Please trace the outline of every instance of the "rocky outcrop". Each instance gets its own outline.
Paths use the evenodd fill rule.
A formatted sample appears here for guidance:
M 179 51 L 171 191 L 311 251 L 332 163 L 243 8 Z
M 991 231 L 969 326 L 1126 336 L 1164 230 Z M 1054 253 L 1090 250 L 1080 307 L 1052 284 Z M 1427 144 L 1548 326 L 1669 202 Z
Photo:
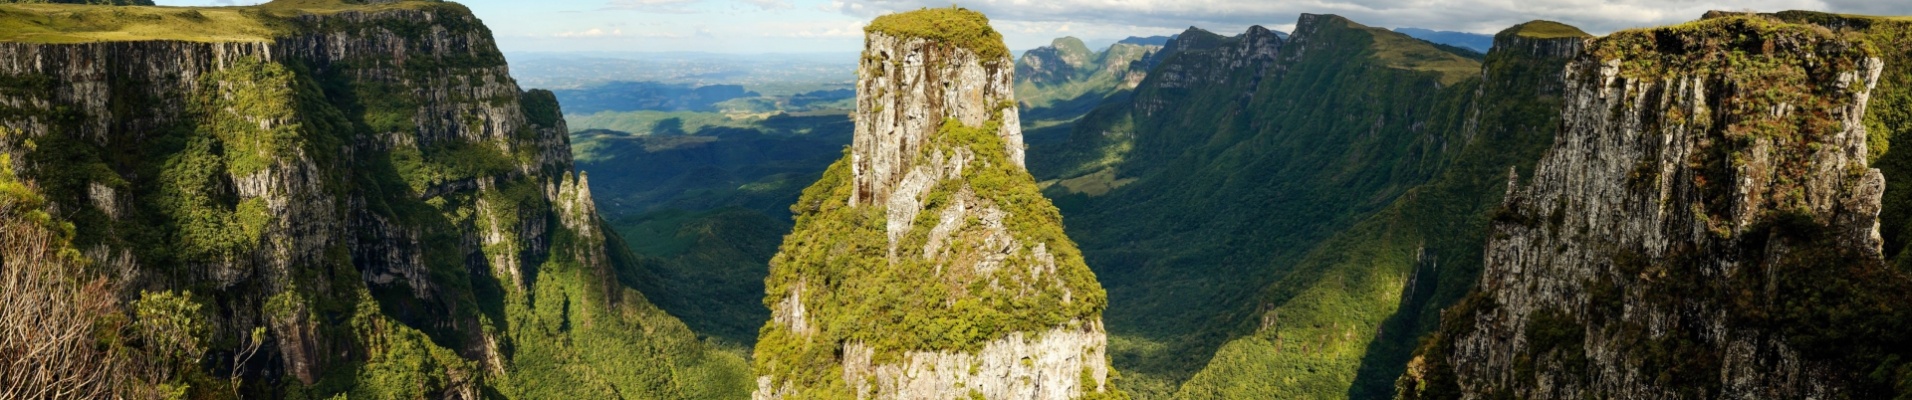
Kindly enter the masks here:
M 1888 398 L 1871 379 L 1878 361 L 1856 348 L 1893 349 L 1897 334 L 1868 330 L 1903 318 L 1891 312 L 1844 318 L 1843 313 L 1902 301 L 1905 277 L 1883 269 L 1877 223 L 1884 178 L 1867 164 L 1867 131 L 1860 122 L 1883 63 L 1861 44 L 1813 27 L 1748 16 L 1722 16 L 1681 26 L 1622 32 L 1596 40 L 1566 69 L 1564 122 L 1551 150 L 1524 185 L 1510 172 L 1509 190 L 1485 250 L 1485 268 L 1475 293 L 1446 315 L 1442 331 L 1401 380 L 1407 398 Z M 1554 46 L 1534 46 L 1537 52 L 1568 51 Z
M 1067 400 L 1080 398 L 1087 394 L 1113 391 L 1107 384 L 1110 370 L 1106 362 L 1107 335 L 1098 325 L 1086 329 L 1055 329 L 1047 332 L 1031 333 L 1015 332 L 1000 340 L 987 343 L 980 351 L 973 354 L 958 352 L 911 352 L 902 357 L 902 363 L 886 364 L 873 362 L 875 351 L 854 342 L 844 348 L 844 380 L 855 385 L 855 393 L 875 393 L 875 398 L 914 399 L 974 398 L 975 393 L 986 399 L 1024 399 Z
M 1039 193 L 1025 168 L 1009 58 L 980 58 L 981 51 L 952 41 L 884 27 L 974 24 L 1000 46 L 982 15 L 962 9 L 939 9 L 884 16 L 871 25 L 859 74 L 857 125 L 852 149 L 793 205 L 798 221 L 772 263 L 765 302 L 773 313 L 756 346 L 757 400 L 827 396 L 888 399 L 909 398 L 1068 399 L 1110 395 L 1106 334 L 1099 319 L 1107 300 L 1071 241 L 1061 234 L 1060 216 Z
M 969 126 L 983 126 L 994 121 L 1009 161 L 1020 167 L 1025 162 L 1020 122 L 1014 109 L 1013 65 L 1008 58 L 985 60 L 971 50 L 919 37 L 901 37 L 875 32 L 868 34 L 863 61 L 859 68 L 856 123 L 852 149 L 856 183 L 851 203 L 862 205 L 886 203 L 908 172 L 914 158 L 948 119 Z
M 584 177 L 573 172 L 567 129 L 552 93 L 520 89 L 485 26 L 462 5 L 432 1 L 381 1 L 377 5 L 312 3 L 312 11 L 286 7 L 202 10 L 274 27 L 268 38 L 218 37 L 200 41 L 138 40 L 73 43 L 0 42 L 0 129 L 0 154 L 16 160 L 25 177 L 42 182 L 54 209 L 75 225 L 80 245 L 130 254 L 137 270 L 116 278 L 131 290 L 198 290 L 212 310 L 210 343 L 232 344 L 262 326 L 270 343 L 251 363 L 209 365 L 247 378 L 246 397 L 270 396 L 293 385 L 356 379 L 361 370 L 374 370 L 406 392 L 356 391 L 376 397 L 471 397 L 488 379 L 507 382 L 513 334 L 529 321 L 505 315 L 529 307 L 541 268 L 584 267 L 602 307 L 625 306 L 607 248 L 624 246 L 603 233 Z M 517 390 L 536 390 L 548 382 L 512 381 Z M 229 349 L 216 349 L 205 358 L 219 361 Z M 562 299 L 567 311 L 586 306 Z M 140 32 L 165 28 L 126 26 Z M 536 298 L 563 299 L 564 292 Z M 632 377 L 651 372 L 617 371 Z

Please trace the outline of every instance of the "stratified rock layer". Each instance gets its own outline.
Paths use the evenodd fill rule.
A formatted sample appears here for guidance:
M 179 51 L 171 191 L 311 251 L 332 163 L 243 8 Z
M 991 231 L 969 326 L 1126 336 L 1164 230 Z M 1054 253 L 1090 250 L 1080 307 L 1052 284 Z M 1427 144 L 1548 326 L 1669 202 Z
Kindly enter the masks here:
M 1007 59 L 983 60 L 974 52 L 923 38 L 896 37 L 881 33 L 870 33 L 867 38 L 863 61 L 860 67 L 852 154 L 855 166 L 856 190 L 851 201 L 856 204 L 879 204 L 889 201 L 890 195 L 908 171 L 910 163 L 948 118 L 969 126 L 983 126 L 992 121 L 997 122 L 1010 162 L 1022 167 L 1024 160 L 1020 122 L 1013 107 L 1013 72 Z
M 312 2 L 233 9 L 163 10 L 169 15 L 234 17 L 273 27 L 268 36 L 209 37 L 201 41 L 137 40 L 72 43 L 0 42 L 0 152 L 46 192 L 52 213 L 76 226 L 75 245 L 95 254 L 123 254 L 133 268 L 110 277 L 135 297 L 141 291 L 194 292 L 209 312 L 205 368 L 239 376 L 241 397 L 283 397 L 286 390 L 349 391 L 350 397 L 477 397 L 482 390 L 505 396 L 683 395 L 706 383 L 673 381 L 670 364 L 646 370 L 605 370 L 574 380 L 515 375 L 544 368 L 526 360 L 566 359 L 577 372 L 602 366 L 560 343 L 594 334 L 620 343 L 590 354 L 702 352 L 693 335 L 618 282 L 611 255 L 624 245 L 602 230 L 584 177 L 573 172 L 567 128 L 552 93 L 519 89 L 485 26 L 463 6 L 444 2 L 388 1 L 363 4 Z M 264 328 L 265 349 L 248 363 L 225 358 L 256 328 Z M 679 341 L 666 350 L 641 348 L 652 340 Z M 737 375 L 730 384 L 740 397 L 749 379 Z M 7 9 L 14 19 L 39 9 Z
M 1524 186 L 1510 173 L 1510 189 L 1486 247 L 1484 271 L 1476 293 L 1447 314 L 1441 334 L 1411 366 L 1402 386 L 1408 398 L 1872 398 L 1864 377 L 1875 373 L 1858 350 L 1895 340 L 1869 331 L 1877 321 L 1844 315 L 1856 307 L 1871 315 L 1891 314 L 1873 303 L 1905 278 L 1883 271 L 1877 223 L 1884 178 L 1867 164 L 1867 132 L 1860 122 L 1883 64 L 1864 46 L 1816 27 L 1786 24 L 1760 17 L 1724 16 L 1681 26 L 1622 32 L 1595 41 L 1567 68 L 1563 125 L 1551 150 Z

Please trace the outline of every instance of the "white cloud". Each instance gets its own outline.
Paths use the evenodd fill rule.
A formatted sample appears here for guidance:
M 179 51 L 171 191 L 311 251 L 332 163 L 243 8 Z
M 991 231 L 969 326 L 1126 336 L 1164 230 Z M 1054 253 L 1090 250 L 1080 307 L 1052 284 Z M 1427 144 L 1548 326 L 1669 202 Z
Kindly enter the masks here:
M 638 11 L 650 13 L 677 14 L 688 14 L 697 13 L 690 6 L 698 4 L 703 0 L 610 0 L 601 10 L 623 10 Z
M 763 10 L 786 10 L 794 7 L 790 0 L 738 0 L 744 3 L 755 6 Z
M 864 33 L 863 29 L 866 24 L 861 21 L 831 22 L 779 22 L 756 24 L 757 35 L 761 37 L 801 38 L 806 39 L 825 39 L 862 38 Z
M 1628 28 L 1670 24 L 1697 19 L 1708 10 L 1742 10 L 1775 11 L 1802 9 L 1875 14 L 1912 15 L 1912 1 L 1896 0 L 1441 0 L 1300 0 L 1262 1 L 1210 0 L 978 0 L 958 1 L 958 5 L 983 12 L 999 25 L 1008 22 L 1049 23 L 1071 22 L 1159 28 L 1182 28 L 1192 25 L 1226 34 L 1240 31 L 1250 25 L 1279 26 L 1292 23 L 1299 13 L 1337 14 L 1367 25 L 1383 27 L 1416 27 L 1444 30 L 1490 33 L 1527 21 L 1539 19 L 1561 21 L 1598 34 Z M 838 12 L 865 18 L 889 12 L 949 6 L 949 0 L 832 0 L 828 7 Z
M 622 28 L 615 28 L 609 31 L 604 30 L 600 28 L 592 28 L 584 31 L 574 31 L 557 33 L 552 35 L 553 37 L 566 38 L 580 38 L 603 37 L 618 37 L 623 36 Z

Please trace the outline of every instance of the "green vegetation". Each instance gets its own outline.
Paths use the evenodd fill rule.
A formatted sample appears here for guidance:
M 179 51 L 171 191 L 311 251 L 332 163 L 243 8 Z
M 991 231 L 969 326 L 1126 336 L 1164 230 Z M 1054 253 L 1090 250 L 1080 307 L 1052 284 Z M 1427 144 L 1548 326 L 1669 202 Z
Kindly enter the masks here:
M 1529 170 L 1551 143 L 1562 103 L 1555 82 L 1568 59 L 1535 57 L 1525 49 L 1507 48 L 1488 55 L 1482 77 L 1470 78 L 1440 100 L 1445 106 L 1429 125 L 1436 136 L 1466 140 L 1434 179 L 1407 192 L 1386 209 L 1315 246 L 1292 270 L 1261 294 L 1256 333 L 1224 345 L 1203 371 L 1182 386 L 1179 396 L 1186 398 L 1388 398 L 1394 395 L 1394 380 L 1401 374 L 1422 335 L 1438 326 L 1438 311 L 1459 300 L 1476 283 L 1491 216 L 1505 191 L 1507 169 Z M 1254 380 L 1253 376 L 1275 376 L 1281 378 Z M 1260 386 L 1240 384 L 1249 381 L 1263 382 Z M 1465 122 L 1478 117 L 1472 128 Z
M 796 202 L 805 186 L 815 181 L 851 141 L 852 124 L 845 114 L 807 116 L 782 114 L 760 119 L 732 120 L 716 114 L 676 114 L 691 122 L 708 115 L 737 126 L 700 126 L 683 135 L 636 134 L 607 130 L 586 130 L 596 118 L 572 116 L 573 148 L 579 170 L 593 173 L 592 189 L 601 213 L 641 259 L 634 285 L 659 307 L 680 318 L 698 334 L 734 344 L 752 345 L 769 314 L 762 304 L 763 284 L 770 258 L 793 223 L 788 206 Z
M 878 17 L 865 28 L 865 33 L 882 34 L 900 38 L 920 38 L 965 49 L 975 53 L 985 62 L 1012 57 L 1004 43 L 1001 34 L 990 26 L 988 18 L 982 13 L 957 7 L 947 8 L 926 8 L 916 11 L 890 14 Z
M 1454 85 L 1479 73 L 1480 62 L 1458 48 L 1442 46 L 1432 46 L 1427 42 L 1380 28 L 1367 27 L 1338 17 L 1327 17 L 1337 19 L 1349 28 L 1367 30 L 1371 39 L 1371 57 L 1392 68 L 1414 71 L 1436 72 L 1442 85 Z
M 909 351 L 973 351 L 1011 332 L 1039 332 L 1094 320 L 1106 305 L 1105 295 L 1062 228 L 1060 213 L 1041 196 L 1029 175 L 1008 160 L 996 121 L 976 128 L 948 119 L 916 156 L 918 164 L 965 149 L 975 157 L 958 179 L 944 180 L 934 187 L 912 230 L 898 242 L 891 257 L 883 207 L 847 205 L 852 183 L 847 155 L 829 168 L 792 209 L 797 215 L 796 227 L 772 262 L 764 303 L 769 308 L 786 301 L 801 302 L 815 331 L 805 335 L 784 324 L 768 323 L 762 330 L 756 350 L 757 373 L 790 383 L 804 396 L 848 396 L 849 385 L 840 381 L 842 345 L 860 342 L 875 352 L 875 362 L 887 363 Z M 989 272 L 968 269 L 966 246 L 953 245 L 959 252 L 926 257 L 923 248 L 942 208 L 954 206 L 955 196 L 973 196 L 1008 213 L 1004 224 L 1017 243 L 1002 267 Z M 1052 278 L 1019 266 L 1038 262 L 1038 247 L 1054 257 L 1058 277 Z M 951 235 L 951 241 L 978 240 L 988 233 L 975 218 Z
M 1593 36 L 1575 27 L 1557 22 L 1542 20 L 1538 20 L 1518 25 L 1509 32 L 1522 37 L 1541 39 L 1572 38 L 1589 38 Z
M 0 2 L 1 3 L 36 4 L 79 4 L 102 5 L 113 5 L 124 6 L 131 5 L 150 6 L 154 5 L 151 0 L 6 0 Z
M 375 4 L 345 0 L 278 0 L 273 2 L 251 7 L 106 7 L 71 4 L 0 4 L 0 41 L 36 43 L 75 43 L 152 40 L 171 40 L 205 42 L 259 42 L 299 33 L 302 28 L 293 18 L 303 15 L 321 15 L 347 11 L 374 11 L 403 9 L 470 14 L 463 6 L 453 3 L 428 0 L 409 0 Z
M 102 314 L 100 346 L 127 360 L 155 363 L 156 378 L 133 377 L 147 389 L 190 398 L 599 398 L 603 397 L 729 399 L 747 396 L 750 380 L 742 352 L 705 341 L 633 289 L 643 277 L 642 263 L 595 215 L 565 215 L 562 210 L 583 210 L 565 160 L 542 159 L 562 118 L 552 93 L 475 86 L 509 81 L 495 47 L 481 42 L 449 51 L 437 47 L 431 32 L 457 36 L 490 34 L 456 4 L 414 1 L 369 5 L 327 0 L 281 1 L 260 6 L 204 9 L 51 5 L 0 5 L 0 40 L 51 43 L 157 39 L 263 41 L 278 37 L 324 33 L 344 41 L 379 34 L 410 53 L 404 61 L 373 55 L 348 55 L 325 60 L 231 56 L 190 76 L 117 58 L 98 60 L 113 74 L 97 98 L 68 99 L 47 95 L 74 85 L 57 72 L 0 77 L 0 94 L 34 100 L 0 105 L 0 122 L 36 121 L 34 132 L 0 134 L 14 156 L 0 155 L 0 202 L 59 206 L 60 214 L 0 212 L 1 223 L 43 220 L 79 248 L 118 263 L 101 290 L 150 290 L 150 294 L 104 293 L 102 299 L 140 298 L 129 309 Z M 362 24 L 323 19 L 323 14 L 355 10 L 424 10 L 435 15 L 418 19 L 402 13 L 370 13 Z M 511 120 L 512 112 L 525 112 L 523 123 L 490 136 L 486 125 Z M 234 355 L 262 341 L 268 342 L 257 358 Z M 499 92 L 498 97 L 472 98 L 471 92 Z
M 1125 95 L 1147 71 L 1140 61 L 1153 55 L 1160 47 L 1117 44 L 1100 53 L 1090 51 L 1079 39 L 1068 37 L 1055 40 L 1051 46 L 1028 51 L 1017 62 L 1015 90 L 1026 141 L 1032 145 L 1045 144 L 1065 140 L 1074 122 L 1103 103 Z
M 599 129 L 623 132 L 639 135 L 689 135 L 705 131 L 711 128 L 751 128 L 758 119 L 710 112 L 641 110 L 620 112 L 616 111 L 607 111 L 591 114 L 574 114 L 567 117 L 567 123 L 574 129 L 581 130 Z
M 1054 185 L 1046 191 L 1069 217 L 1070 236 L 1078 241 L 1111 297 L 1106 319 L 1111 335 L 1111 356 L 1125 380 L 1124 387 L 1142 397 L 1166 397 L 1208 364 L 1225 342 L 1254 333 L 1266 307 L 1280 306 L 1301 291 L 1318 293 L 1281 314 L 1284 322 L 1311 318 L 1322 322 L 1319 334 L 1331 333 L 1343 352 L 1324 351 L 1309 364 L 1266 365 L 1314 372 L 1282 375 L 1323 381 L 1308 392 L 1315 396 L 1344 397 L 1361 363 L 1363 338 L 1341 339 L 1346 332 L 1369 334 L 1397 305 L 1376 294 L 1400 290 L 1399 278 L 1350 282 L 1345 295 L 1333 295 L 1323 276 L 1367 276 L 1366 270 L 1338 267 L 1326 273 L 1331 260 L 1305 261 L 1324 241 L 1385 210 L 1409 190 L 1437 176 L 1466 140 L 1456 130 L 1475 85 L 1442 83 L 1479 76 L 1479 63 L 1396 33 L 1364 27 L 1337 17 L 1322 17 L 1318 27 L 1300 27 L 1314 44 L 1302 59 L 1233 68 L 1226 61 L 1240 41 L 1192 30 L 1173 45 L 1182 50 L 1166 59 L 1129 98 L 1104 104 L 1077 123 L 1067 143 L 1032 148 L 1030 166 L 1038 178 L 1066 180 L 1103 175 L 1111 182 L 1134 180 L 1101 196 L 1074 193 Z M 1413 249 L 1388 248 L 1383 270 L 1411 271 Z M 1357 292 L 1360 306 L 1325 306 Z M 1267 294 L 1269 286 L 1286 279 L 1284 295 Z M 1244 382 L 1239 375 L 1214 372 L 1229 384 Z M 1386 243 L 1416 244 L 1405 233 Z M 1181 72 L 1173 81 L 1160 72 L 1173 69 Z M 1263 377 L 1254 381 L 1299 387 Z M 1268 391 L 1246 397 L 1269 397 Z M 1504 177 L 1504 168 L 1489 176 Z
M 1877 52 L 1884 65 L 1879 81 L 1871 96 L 1863 122 L 1868 132 L 1868 148 L 1872 167 L 1879 169 L 1888 181 L 1882 203 L 1880 230 L 1885 241 L 1884 248 L 1888 261 L 1902 271 L 1912 271 L 1912 257 L 1905 256 L 1912 247 L 1912 185 L 1901 184 L 1912 177 L 1912 151 L 1904 151 L 1912 146 L 1900 142 L 1912 139 L 1912 20 L 1902 17 L 1875 17 L 1806 12 L 1784 12 L 1774 16 L 1783 20 L 1829 27 L 1841 34 L 1860 37 Z
M 1852 93 L 1835 85 L 1853 61 L 1873 56 L 1868 48 L 1843 42 L 1863 37 L 1756 15 L 1729 15 L 1677 26 L 1621 32 L 1593 42 L 1589 50 L 1605 59 L 1622 59 L 1621 74 L 1642 79 L 1701 76 L 1716 116 L 1688 119 L 1673 109 L 1654 116 L 1707 135 L 1689 159 L 1642 161 L 1683 163 L 1694 170 L 1674 187 L 1696 187 L 1705 204 L 1694 205 L 1695 218 L 1711 231 L 1706 240 L 1678 245 L 1651 259 L 1625 247 L 1613 251 L 1610 271 L 1597 273 L 1586 283 L 1589 305 L 1579 310 L 1542 310 L 1532 313 L 1522 336 L 1530 346 L 1515 358 L 1512 383 L 1497 377 L 1474 377 L 1472 390 L 1486 397 L 1549 396 L 1537 388 L 1590 388 L 1588 344 L 1618 350 L 1626 366 L 1645 373 L 1646 383 L 1673 390 L 1670 395 L 1693 398 L 1719 397 L 1731 382 L 1726 340 L 1689 325 L 1660 326 L 1657 317 L 1697 308 L 1715 309 L 1734 338 L 1765 337 L 1780 341 L 1800 354 L 1801 362 L 1825 366 L 1855 398 L 1903 398 L 1912 384 L 1904 310 L 1912 280 L 1843 240 L 1828 221 L 1816 221 L 1803 197 L 1793 193 L 1803 171 L 1820 162 L 1811 154 L 1843 127 L 1828 115 Z M 1457 398 L 1463 393 L 1453 364 L 1454 338 L 1469 334 L 1479 315 L 1496 312 L 1494 293 L 1474 293 L 1448 312 L 1439 334 L 1424 347 L 1422 364 L 1404 380 L 1404 398 Z M 1749 224 L 1735 227 L 1713 198 L 1726 192 L 1706 181 L 1732 179 L 1744 172 L 1711 165 L 1738 165 L 1749 150 L 1770 161 L 1772 179 L 1760 182 L 1772 196 L 1757 203 Z M 1558 224 L 1558 218 L 1510 207 L 1501 216 L 1502 225 Z M 1722 256 L 1740 265 L 1760 265 L 1758 271 L 1720 274 Z M 1782 103 L 1798 107 L 1790 116 L 1771 115 L 1767 110 Z M 1622 246 L 1595 235 L 1583 247 Z M 1786 18 L 1816 19 L 1817 14 L 1793 14 Z
M 759 210 L 730 206 L 706 211 L 693 211 L 671 208 L 613 220 L 612 225 L 628 242 L 636 253 L 648 257 L 642 265 L 649 275 L 636 285 L 659 307 L 681 318 L 698 334 L 744 345 L 754 345 L 758 330 L 770 316 L 762 302 L 764 278 L 768 275 L 768 265 L 782 238 L 791 228 L 787 213 L 776 216 Z

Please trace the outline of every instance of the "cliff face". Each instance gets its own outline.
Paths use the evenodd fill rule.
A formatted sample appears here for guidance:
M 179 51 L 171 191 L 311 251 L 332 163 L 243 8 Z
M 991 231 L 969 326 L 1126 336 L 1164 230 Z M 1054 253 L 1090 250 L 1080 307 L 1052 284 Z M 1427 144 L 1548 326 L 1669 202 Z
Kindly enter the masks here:
M 0 43 L 0 124 L 12 132 L 0 144 L 26 179 L 35 181 L 50 200 L 50 211 L 75 226 L 74 246 L 134 266 L 113 276 L 130 298 L 143 291 L 182 293 L 211 312 L 187 316 L 207 326 L 208 358 L 222 360 L 262 327 L 266 344 L 257 357 L 219 362 L 209 369 L 244 377 L 240 389 L 193 381 L 193 372 L 177 373 L 199 392 L 281 396 L 287 390 L 379 397 L 475 397 L 482 390 L 509 396 L 694 393 L 704 382 L 680 382 L 690 389 L 638 385 L 644 376 L 669 380 L 670 371 L 602 371 L 631 378 L 561 381 L 523 372 L 548 359 L 570 359 L 580 369 L 600 368 L 594 356 L 548 343 L 560 339 L 619 341 L 633 347 L 691 346 L 661 360 L 682 365 L 725 362 L 697 346 L 688 332 L 619 282 L 622 244 L 601 229 L 584 178 L 573 173 L 566 129 L 550 92 L 519 90 L 483 24 L 456 3 L 404 2 L 364 5 L 306 1 L 275 3 L 248 9 L 137 9 L 129 13 L 155 13 L 149 21 L 237 16 L 233 39 L 123 40 L 69 44 L 19 40 Z M 272 28 L 256 40 L 246 39 L 245 23 Z M 114 34 L 77 28 L 71 35 Z M 655 323 L 656 334 L 634 328 Z M 166 368 L 196 369 L 196 362 Z
M 1868 167 L 1867 132 L 1861 121 L 1883 65 L 1869 46 L 1821 28 L 1753 16 L 1726 16 L 1680 26 L 1621 32 L 1594 41 L 1567 69 L 1564 121 L 1552 149 L 1524 185 L 1509 175 L 1510 188 L 1492 227 L 1478 290 L 1445 316 L 1442 329 L 1401 381 L 1408 398 L 1645 398 L 1883 398 L 1901 390 L 1904 315 L 1906 277 L 1883 267 L 1878 230 L 1883 175 Z
M 861 205 L 886 203 L 902 182 L 913 160 L 949 119 L 970 127 L 983 127 L 991 121 L 1003 143 L 1006 161 L 1020 168 L 1024 161 L 1020 122 L 1015 112 L 1004 109 L 1014 107 L 1013 76 L 1005 59 L 984 60 L 974 52 L 930 39 L 892 36 L 878 32 L 867 35 L 864 61 L 859 68 L 856 125 L 851 151 L 856 182 L 851 203 Z
M 1447 107 L 1426 121 L 1426 134 L 1444 146 L 1439 174 L 1409 190 L 1385 208 L 1313 246 L 1284 277 L 1267 286 L 1256 300 L 1251 332 L 1230 340 L 1177 392 L 1177 398 L 1386 398 L 1394 396 L 1394 385 L 1422 337 L 1436 327 L 1438 311 L 1454 303 L 1477 280 L 1491 212 L 1501 202 L 1507 169 L 1530 170 L 1549 144 L 1559 123 L 1562 70 L 1571 57 L 1578 54 L 1584 35 L 1543 38 L 1523 34 L 1527 27 L 1541 25 L 1559 26 L 1572 33 L 1578 30 L 1537 20 L 1502 32 L 1476 77 L 1464 79 L 1436 100 Z
M 1023 165 L 1023 147 L 1013 101 L 1011 63 L 1001 45 L 981 14 L 959 9 L 941 9 L 883 16 L 870 26 L 860 73 L 854 146 L 793 208 L 798 222 L 772 263 L 765 304 L 773 311 L 756 347 L 757 399 L 853 396 L 860 398 L 919 398 L 1068 399 L 1114 395 L 1105 349 L 1108 343 L 1099 318 L 1106 301 L 1103 292 L 1062 229 L 1059 213 L 1040 195 Z M 962 26 L 957 35 L 981 35 L 988 40 L 978 46 L 909 30 L 910 25 Z

